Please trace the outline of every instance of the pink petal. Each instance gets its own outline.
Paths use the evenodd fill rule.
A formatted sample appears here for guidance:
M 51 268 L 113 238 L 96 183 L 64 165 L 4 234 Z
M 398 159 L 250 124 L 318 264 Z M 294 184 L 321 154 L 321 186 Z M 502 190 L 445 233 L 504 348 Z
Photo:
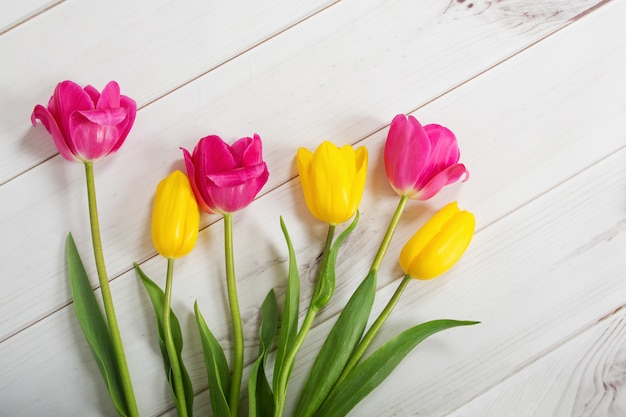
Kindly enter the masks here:
M 57 85 L 54 94 L 54 106 L 51 107 L 54 109 L 53 115 L 57 121 L 62 132 L 67 136 L 70 131 L 69 120 L 72 113 L 77 110 L 90 110 L 96 108 L 90 96 L 77 84 L 71 81 L 64 81 Z
M 420 192 L 415 195 L 415 198 L 422 200 L 428 200 L 438 193 L 444 186 L 455 182 L 459 180 L 463 177 L 463 181 L 466 181 L 469 177 L 469 172 L 463 164 L 455 164 L 438 173 L 422 188 Z
M 84 87 L 84 91 L 89 95 L 95 106 L 98 102 L 100 98 L 100 93 L 97 89 L 90 85 L 86 85 L 88 86 Z
M 243 166 L 251 166 L 263 163 L 262 152 L 262 140 L 258 134 L 254 134 L 252 139 L 246 138 L 251 140 L 243 153 Z
M 213 135 L 201 138 L 194 150 L 193 155 L 194 164 L 197 170 L 204 175 L 211 173 L 227 171 L 236 167 L 234 158 L 230 148 L 219 136 Z
M 79 160 L 75 156 L 72 149 L 69 148 L 64 136 L 52 114 L 42 105 L 37 105 L 34 110 L 31 116 L 31 121 L 34 127 L 36 124 L 36 119 L 40 120 L 43 125 L 50 134 L 51 134 L 56 147 L 64 158 L 70 161 L 75 161 Z
M 112 81 L 107 84 L 103 90 L 97 103 L 96 108 L 101 109 L 112 108 L 116 108 L 120 107 L 120 90 L 119 85 L 114 81 Z
M 406 117 L 402 114 L 395 116 L 391 124 L 384 150 L 384 159 L 387 176 L 391 184 L 398 192 L 402 193 L 414 187 L 423 169 L 428 157 L 430 150 L 430 141 L 425 131 L 417 120 L 412 116 Z
M 215 204 L 216 210 L 223 213 L 231 213 L 242 209 L 249 205 L 254 199 L 258 193 L 265 184 L 269 176 L 267 169 L 263 169 L 259 176 L 239 185 L 221 187 L 215 186 L 211 187 L 209 191 Z
M 230 187 L 243 184 L 262 175 L 263 172 L 267 171 L 266 163 L 262 163 L 251 167 L 244 167 L 232 170 L 216 173 L 207 174 L 207 178 L 218 187 Z
M 424 169 L 416 183 L 418 189 L 422 188 L 435 176 L 440 172 L 448 167 L 457 163 L 460 157 L 460 154 L 456 138 L 450 130 L 440 125 L 431 124 L 425 126 L 424 129 L 427 134 L 431 144 L 430 154 L 426 163 Z
M 114 147 L 111 152 L 116 152 L 123 143 L 128 135 L 134 123 L 136 115 L 136 102 L 132 99 L 126 96 L 122 95 L 120 98 L 120 106 L 126 110 L 127 114 L 126 118 L 117 126 L 120 133 L 120 138 Z
M 117 125 L 126 118 L 126 110 L 119 108 L 115 109 L 79 111 L 77 111 L 72 114 L 70 118 L 70 136 L 78 155 L 84 160 L 98 160 L 108 155 L 117 144 L 120 138 L 119 131 Z
M 182 151 L 184 156 L 184 160 L 188 177 L 193 191 L 199 206 L 203 211 L 211 214 L 215 212 L 209 207 L 204 198 L 198 186 L 196 176 L 196 171 L 193 162 L 192 156 L 185 148 L 180 148 Z

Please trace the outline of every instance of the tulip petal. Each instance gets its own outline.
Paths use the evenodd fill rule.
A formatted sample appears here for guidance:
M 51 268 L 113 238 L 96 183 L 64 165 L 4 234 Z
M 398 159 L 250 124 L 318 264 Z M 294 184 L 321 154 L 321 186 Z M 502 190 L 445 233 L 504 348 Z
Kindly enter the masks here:
M 127 113 L 126 118 L 117 126 L 119 133 L 119 139 L 115 145 L 110 151 L 113 152 L 117 151 L 124 142 L 130 131 L 134 123 L 136 115 L 136 102 L 132 99 L 126 96 L 121 95 L 120 98 L 120 107 L 125 109 Z
M 412 116 L 406 117 L 402 114 L 395 116 L 391 124 L 384 150 L 384 158 L 386 173 L 390 183 L 395 190 L 401 195 L 405 195 L 414 188 L 422 172 L 430 153 L 431 143 L 426 132 L 416 118 Z
M 75 161 L 79 160 L 74 155 L 73 150 L 69 148 L 57 123 L 52 114 L 42 105 L 37 105 L 34 110 L 31 117 L 31 121 L 34 127 L 36 124 L 36 120 L 39 119 L 47 131 L 51 134 L 56 147 L 64 158 L 70 161 Z
M 222 173 L 208 174 L 207 177 L 212 186 L 207 189 L 209 193 L 217 211 L 224 213 L 230 213 L 241 209 L 250 204 L 267 181 L 269 174 L 265 163 L 252 167 L 241 168 Z
M 66 135 L 70 135 L 70 118 L 73 112 L 77 110 L 91 110 L 95 108 L 94 103 L 89 95 L 77 84 L 71 81 L 62 81 L 56 88 L 54 94 L 54 111 L 53 115 L 57 121 L 62 132 Z
M 184 160 L 188 177 L 193 191 L 199 206 L 201 210 L 212 215 L 214 212 L 208 205 L 203 194 L 200 190 L 203 189 L 207 189 L 204 185 L 204 179 L 201 179 L 200 186 L 197 183 L 198 179 L 197 179 L 195 167 L 193 161 L 192 155 L 185 149 L 181 148 L 184 156 Z
M 351 190 L 349 214 L 349 219 L 357 210 L 363 195 L 366 179 L 368 160 L 368 156 L 367 147 L 361 146 L 355 151 L 356 173 L 354 177 Z
M 266 164 L 262 163 L 254 166 L 239 168 L 227 171 L 216 173 L 211 173 L 207 174 L 207 178 L 217 187 L 228 187 L 240 185 L 245 183 L 260 176 L 263 172 L 267 170 Z
M 350 198 L 348 194 L 352 187 L 353 177 L 355 170 L 354 151 L 349 145 L 341 148 L 325 140 L 314 152 L 312 163 L 313 188 L 318 209 L 325 221 L 331 224 L 338 224 L 349 219 L 347 215 L 349 208 Z
M 445 186 L 454 183 L 462 178 L 465 182 L 469 177 L 469 173 L 464 164 L 456 164 L 445 169 L 437 174 L 417 193 L 413 196 L 410 197 L 421 200 L 427 200 L 435 195 Z
M 450 130 L 440 125 L 430 124 L 423 127 L 428 136 L 430 143 L 430 151 L 428 159 L 425 163 L 424 168 L 416 183 L 416 188 L 421 189 L 438 173 L 450 166 L 457 163 L 460 157 L 460 152 L 458 147 L 456 138 Z
M 112 109 L 105 109 L 82 111 L 77 111 L 71 114 L 69 126 L 70 126 L 69 134 L 76 149 L 77 154 L 81 160 L 98 160 L 108 155 L 116 145 L 119 139 L 119 131 L 116 125 L 125 119 L 127 114 L 125 109 L 117 108 Z
M 84 87 L 84 91 L 88 94 L 92 101 L 94 105 L 95 106 L 96 106 L 100 98 L 100 92 L 94 87 L 90 85 L 88 85 Z
M 119 86 L 116 81 L 111 81 L 106 85 L 102 91 L 100 96 L 96 103 L 96 109 L 116 108 L 120 107 L 120 90 Z
M 259 164 L 263 162 L 262 153 L 262 142 L 260 136 L 254 133 L 253 138 L 246 138 L 246 146 L 241 153 L 243 166 L 251 166 Z M 232 144 L 234 149 L 238 144 L 241 139 Z
M 194 163 L 198 171 L 205 174 L 226 171 L 236 167 L 233 153 L 230 148 L 219 136 L 212 135 L 200 139 L 194 150 L 193 157 Z
M 442 208 L 425 223 L 408 241 L 403 248 L 400 254 L 400 264 L 405 273 L 412 274 L 412 266 L 414 261 L 429 243 L 454 216 L 458 214 L 460 210 L 457 202 L 452 202 Z
M 440 275 L 450 269 L 460 258 L 468 247 L 473 235 L 475 227 L 475 220 L 474 215 L 467 211 L 461 211 L 448 220 L 448 221 L 414 260 L 411 266 L 411 272 L 414 277 L 420 279 L 431 279 Z
M 320 214 L 316 204 L 315 195 L 313 188 L 313 182 L 311 176 L 312 175 L 311 171 L 313 156 L 312 152 L 305 148 L 299 148 L 296 157 L 298 171 L 306 203 L 309 210 L 315 217 L 322 221 L 326 221 Z

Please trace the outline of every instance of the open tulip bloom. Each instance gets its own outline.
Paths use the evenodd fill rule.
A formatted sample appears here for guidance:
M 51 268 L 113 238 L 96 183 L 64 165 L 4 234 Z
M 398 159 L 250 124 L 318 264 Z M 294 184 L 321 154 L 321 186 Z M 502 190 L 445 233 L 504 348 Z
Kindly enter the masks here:
M 71 81 L 64 81 L 58 84 L 47 106 L 36 105 L 30 119 L 34 126 L 38 119 L 50 134 L 59 152 L 65 159 L 84 163 L 86 176 L 89 214 L 96 269 L 100 285 L 105 313 L 104 317 L 94 295 L 88 276 L 71 235 L 67 239 L 67 261 L 75 311 L 81 327 L 101 372 L 112 400 L 121 416 L 138 416 L 138 411 L 126 360 L 106 270 L 99 226 L 93 167 L 93 163 L 117 151 L 125 140 L 135 120 L 136 104 L 134 100 L 120 94 L 119 85 L 114 81 L 109 82 L 100 94 L 92 85 L 84 88 Z
M 299 417 L 343 417 L 376 388 L 423 339 L 443 330 L 477 323 L 472 321 L 436 320 L 423 323 L 403 331 L 366 356 L 366 352 L 411 280 L 430 280 L 448 271 L 462 256 L 474 235 L 475 217 L 455 202 L 444 206 L 409 239 L 398 258 L 405 275 L 383 310 L 372 322 L 370 316 L 376 294 L 378 270 L 388 249 L 408 199 L 425 200 L 433 197 L 446 185 L 467 178 L 467 168 L 458 162 L 460 154 L 455 136 L 447 128 L 433 124 L 422 127 L 413 116 L 398 115 L 392 121 L 384 152 L 386 175 L 400 199 L 368 272 L 345 305 L 323 343 L 301 389 L 292 415 Z M 152 238 L 155 249 L 168 262 L 164 290 L 146 276 L 136 263 L 135 268 L 146 290 L 155 312 L 160 349 L 174 405 L 180 417 L 192 417 L 194 389 L 182 359 L 183 331 L 171 307 L 174 261 L 192 252 L 198 237 L 201 211 L 223 216 L 225 270 L 233 342 L 230 362 L 195 303 L 194 310 L 207 372 L 211 408 L 215 417 L 239 417 L 244 357 L 244 336 L 236 285 L 232 215 L 252 203 L 270 176 L 262 154 L 262 140 L 257 134 L 237 140 L 231 146 L 214 134 L 200 139 L 192 152 L 182 149 L 187 175 L 177 170 L 157 184 L 152 215 Z M 258 355 L 251 368 L 248 383 L 248 417 L 283 417 L 287 405 L 289 380 L 296 365 L 296 357 L 314 323 L 317 313 L 331 301 L 335 288 L 335 267 L 341 246 L 357 225 L 367 172 L 368 154 L 366 147 L 337 146 L 326 140 L 314 150 L 298 149 L 296 160 L 305 203 L 313 216 L 329 226 L 311 298 L 304 319 L 299 321 L 301 286 L 295 250 L 282 217 L 280 223 L 290 257 L 283 306 L 280 312 L 273 289 L 269 292 L 261 306 Z M 75 312 L 119 416 L 139 416 L 122 344 L 105 267 L 96 204 L 93 163 L 119 150 L 135 120 L 136 103 L 120 93 L 118 84 L 110 81 L 101 92 L 90 86 L 83 88 L 69 80 L 58 85 L 47 107 L 36 105 L 31 121 L 40 120 L 65 159 L 85 163 L 88 203 L 94 253 L 104 309 L 103 315 L 71 235 L 67 239 L 67 261 Z M 272 378 L 268 378 L 267 365 L 273 364 Z M 336 228 L 344 229 L 335 238 Z
M 392 121 L 385 146 L 384 153 L 384 158 L 386 173 L 390 184 L 399 195 L 421 200 L 426 200 L 431 198 L 439 192 L 444 186 L 468 177 L 468 172 L 464 165 L 459 163 L 460 154 L 456 138 L 450 130 L 437 124 L 430 124 L 423 127 L 413 116 L 406 116 L 399 114 Z
M 233 350 L 232 371 L 231 375 L 224 375 L 226 367 L 223 350 L 211 333 L 196 305 L 195 311 L 206 357 L 210 388 L 215 392 L 211 399 L 215 414 L 237 416 L 244 361 L 244 342 L 243 329 L 237 293 L 234 265 L 232 214 L 248 206 L 268 180 L 269 174 L 266 164 L 262 157 L 262 142 L 259 135 L 254 134 L 252 138 L 244 137 L 229 145 L 218 136 L 212 135 L 201 138 L 192 152 L 182 149 L 189 179 L 200 208 L 207 213 L 221 213 L 224 217 L 225 258 L 227 289 L 233 330 Z M 223 378 L 229 378 L 229 384 L 217 384 Z M 214 366 L 218 361 L 223 366 Z
M 109 82 L 100 94 L 94 87 L 89 85 L 84 88 L 71 81 L 63 81 L 57 85 L 53 95 L 50 99 L 47 108 L 41 105 L 36 106 L 30 118 L 34 126 L 39 119 L 51 135 L 57 148 L 62 156 L 69 161 L 95 161 L 101 159 L 118 150 L 125 140 L 134 122 L 136 113 L 136 102 L 128 97 L 120 94 L 119 85 L 114 81 Z

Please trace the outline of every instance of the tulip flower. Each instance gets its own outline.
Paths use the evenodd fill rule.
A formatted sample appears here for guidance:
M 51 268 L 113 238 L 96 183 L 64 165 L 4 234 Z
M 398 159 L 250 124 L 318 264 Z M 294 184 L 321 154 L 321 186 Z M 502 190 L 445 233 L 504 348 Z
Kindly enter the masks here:
M 226 144 L 220 137 L 213 135 L 202 138 L 191 153 L 183 148 L 184 159 L 191 186 L 201 209 L 208 213 L 221 213 L 224 217 L 225 258 L 227 289 L 233 329 L 233 366 L 229 400 L 230 414 L 234 416 L 238 415 L 238 406 L 243 369 L 244 355 L 243 326 L 238 301 L 234 263 L 232 220 L 232 213 L 244 208 L 250 204 L 267 181 L 269 174 L 266 164 L 262 158 L 262 140 L 256 133 L 253 138 L 245 137 L 236 141 L 231 145 Z
M 176 170 L 158 184 L 155 195 L 152 219 L 152 238 L 154 246 L 161 255 L 166 258 L 179 258 L 189 253 L 195 245 L 198 236 L 199 226 L 199 213 L 198 206 L 188 179 L 181 171 Z
M 364 189 L 367 167 L 368 154 L 366 147 L 360 147 L 355 151 L 351 146 L 347 145 L 340 148 L 326 140 L 313 152 L 303 148 L 299 149 L 297 155 L 297 164 L 306 203 L 311 213 L 320 220 L 332 225 L 336 225 L 344 222 L 353 217 L 359 205 Z
M 226 144 L 220 137 L 214 135 L 201 138 L 191 154 L 186 149 L 182 149 L 188 176 L 201 209 L 208 213 L 218 212 L 223 214 L 235 212 L 249 205 L 267 181 L 269 174 L 266 164 L 262 158 L 262 140 L 256 133 L 253 138 L 245 137 L 236 141 L 231 145 Z
M 70 161 L 79 161 L 86 162 L 99 160 L 118 150 L 126 138 L 134 122 L 136 114 L 136 102 L 128 97 L 120 94 L 119 85 L 114 81 L 109 82 L 100 94 L 94 87 L 89 85 L 84 88 L 71 81 L 63 81 L 57 85 L 53 95 L 50 99 L 47 108 L 41 105 L 35 107 L 31 117 L 32 124 L 36 126 L 36 120 L 40 121 L 51 135 L 57 148 L 63 157 Z
M 425 280 L 437 277 L 453 266 L 463 254 L 471 241 L 475 227 L 475 219 L 472 213 L 460 210 L 456 202 L 452 202 L 438 212 L 420 229 L 411 237 L 402 250 L 400 256 L 400 264 L 405 273 L 414 278 Z
M 444 186 L 455 182 L 461 179 L 466 180 L 469 174 L 464 165 L 459 163 L 460 154 L 456 138 L 450 130 L 442 126 L 434 124 L 423 126 L 412 116 L 406 117 L 402 114 L 398 114 L 392 121 L 384 151 L 384 158 L 386 173 L 391 186 L 399 195 L 421 200 L 426 200 L 437 194 Z

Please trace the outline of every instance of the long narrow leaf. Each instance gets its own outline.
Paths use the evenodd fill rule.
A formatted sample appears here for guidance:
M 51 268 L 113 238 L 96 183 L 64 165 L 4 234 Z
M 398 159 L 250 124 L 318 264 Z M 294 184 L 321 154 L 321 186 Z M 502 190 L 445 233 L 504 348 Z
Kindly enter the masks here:
M 230 410 L 227 399 L 227 394 L 230 390 L 231 381 L 231 377 L 225 355 L 221 346 L 209 329 L 196 303 L 194 305 L 194 311 L 200 334 L 202 345 L 205 363 L 207 371 L 211 406 L 214 416 L 225 417 L 231 417 Z
M 280 220 L 281 228 L 288 246 L 289 258 L 289 267 L 287 288 L 283 308 L 280 329 L 279 338 L 277 346 L 276 357 L 274 368 L 274 376 L 273 385 L 275 390 L 278 383 L 278 377 L 281 373 L 286 352 L 290 350 L 296 337 L 298 329 L 299 300 L 300 294 L 300 280 L 295 252 L 285 224 L 281 216 Z
M 308 417 L 313 416 L 328 394 L 341 374 L 353 351 L 361 339 L 371 311 L 376 291 L 376 271 L 372 270 L 354 293 L 348 302 L 331 330 L 318 354 L 304 386 L 294 414 L 299 417 Z
M 165 343 L 163 320 L 163 314 L 165 294 L 161 288 L 143 273 L 139 265 L 135 263 L 134 267 L 144 286 L 152 303 L 156 318 L 159 337 L 159 344 L 162 355 L 165 371 L 177 409 L 180 409 L 179 399 L 176 396 L 175 382 L 172 375 L 171 364 Z M 194 393 L 190 378 L 184 365 L 182 357 L 183 339 L 179 321 L 174 313 L 170 308 L 170 313 L 171 319 L 170 324 L 177 357 L 179 362 L 183 381 L 184 399 L 186 406 L 187 414 L 191 417 L 193 412 L 193 405 Z
M 265 373 L 267 355 L 272 346 L 276 334 L 278 323 L 278 308 L 273 290 L 271 290 L 266 297 L 262 305 L 262 316 L 259 334 L 260 343 L 259 346 L 259 355 L 254 365 L 249 378 L 249 417 L 273 417 L 275 409 L 275 404 L 274 397 Z
M 66 241 L 68 270 L 75 312 L 82 330 L 85 336 L 96 363 L 103 377 L 112 400 L 120 416 L 128 416 L 128 406 L 122 390 L 118 364 L 116 360 L 110 333 L 107 323 L 97 302 L 87 274 L 71 234 L 69 234 Z
M 378 386 L 389 375 L 411 350 L 428 337 L 440 331 L 454 327 L 477 324 L 477 322 L 448 320 L 435 320 L 418 325 L 403 332 L 383 345 L 364 361 L 352 370 L 345 380 L 338 384 L 316 414 L 316 417 L 343 417 L 364 398 Z

